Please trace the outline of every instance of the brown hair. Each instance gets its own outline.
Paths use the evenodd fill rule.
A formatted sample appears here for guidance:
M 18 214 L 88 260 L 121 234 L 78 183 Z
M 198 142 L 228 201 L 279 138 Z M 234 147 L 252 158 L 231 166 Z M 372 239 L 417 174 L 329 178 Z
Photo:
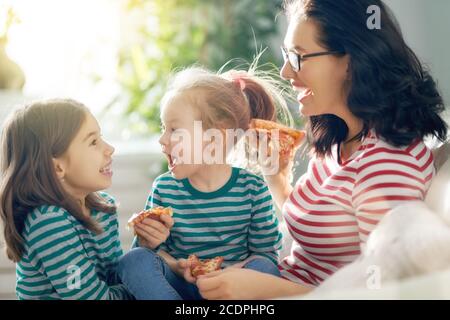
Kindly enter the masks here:
M 5 121 L 1 138 L 1 152 L 0 214 L 3 224 L 7 255 L 10 260 L 17 262 L 21 259 L 24 249 L 22 234 L 26 217 L 33 209 L 43 205 L 53 205 L 63 207 L 85 227 L 98 234 L 103 231 L 93 219 L 84 215 L 80 203 L 65 191 L 56 175 L 52 159 L 63 155 L 76 135 L 86 117 L 88 110 L 84 105 L 73 100 L 56 99 L 36 102 L 18 109 Z M 90 193 L 86 199 L 86 206 L 91 209 L 95 209 L 105 212 L 112 213 L 116 211 L 115 206 L 105 202 L 101 196 L 95 193 Z
M 247 130 L 251 119 L 256 118 L 275 121 L 277 117 L 277 111 L 286 112 L 288 113 L 285 101 L 281 96 L 280 92 L 272 79 L 257 76 L 252 72 L 232 70 L 224 73 L 214 73 L 208 70 L 197 67 L 192 67 L 176 73 L 169 87 L 169 91 L 177 93 L 189 93 L 190 98 L 194 100 L 194 106 L 199 108 L 202 122 L 206 128 L 211 128 L 215 125 L 225 129 L 240 129 Z M 163 101 L 169 97 L 173 97 L 173 95 L 167 95 Z

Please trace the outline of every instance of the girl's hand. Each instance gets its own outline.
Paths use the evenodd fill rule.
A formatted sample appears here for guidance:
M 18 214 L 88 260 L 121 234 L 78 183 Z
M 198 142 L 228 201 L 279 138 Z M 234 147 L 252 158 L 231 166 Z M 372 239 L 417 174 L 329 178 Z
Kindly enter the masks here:
M 194 284 L 196 283 L 196 278 L 192 276 L 191 272 L 191 268 L 190 261 L 187 259 L 178 259 L 176 268 L 175 272 L 185 279 L 188 282 Z
M 203 298 L 211 300 L 212 299 L 234 299 L 238 300 L 243 299 L 256 299 L 259 297 L 256 295 L 265 289 L 260 287 L 261 283 L 263 284 L 264 276 L 270 276 L 250 269 L 230 268 L 232 267 L 199 276 L 196 283 Z
M 153 250 L 158 247 L 161 243 L 165 242 L 170 234 L 170 230 L 173 226 L 174 222 L 173 218 L 167 215 L 161 215 L 161 221 L 159 221 L 149 218 L 144 219 L 141 223 L 136 224 L 134 228 L 139 240 L 139 245 Z

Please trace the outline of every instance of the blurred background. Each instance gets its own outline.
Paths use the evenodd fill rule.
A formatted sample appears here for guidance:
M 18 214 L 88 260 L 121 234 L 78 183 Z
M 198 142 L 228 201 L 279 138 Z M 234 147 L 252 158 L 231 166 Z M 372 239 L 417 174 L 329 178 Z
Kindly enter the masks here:
M 173 70 L 198 63 L 216 71 L 231 59 L 230 66 L 243 67 L 261 53 L 259 67 L 273 70 L 274 66 L 281 66 L 282 60 L 279 50 L 286 26 L 285 18 L 280 12 L 282 0 L 17 0 L 0 0 L 0 123 L 16 107 L 24 103 L 41 98 L 70 97 L 81 101 L 90 108 L 101 124 L 104 137 L 115 147 L 113 187 L 109 191 L 120 203 L 121 238 L 124 251 L 128 250 L 132 236 L 124 227 L 129 215 L 143 208 L 154 177 L 168 169 L 158 146 L 159 117 L 159 102 L 165 90 L 168 77 Z M 447 102 L 450 101 L 450 44 L 448 40 L 450 0 L 386 0 L 398 19 L 407 42 L 431 70 Z M 14 290 L 15 282 L 14 265 L 8 261 L 2 252 L 0 256 L 0 299 L 15 299 Z M 307 160 L 299 156 L 296 177 L 303 172 Z M 291 112 L 299 120 L 297 106 L 291 104 Z

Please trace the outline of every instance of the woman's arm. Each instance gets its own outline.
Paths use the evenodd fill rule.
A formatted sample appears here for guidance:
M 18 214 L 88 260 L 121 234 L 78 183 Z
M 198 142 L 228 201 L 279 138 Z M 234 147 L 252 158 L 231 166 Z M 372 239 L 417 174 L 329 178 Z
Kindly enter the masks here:
M 313 288 L 307 287 L 282 278 L 248 269 L 229 268 L 222 270 L 207 274 L 199 277 L 197 281 L 197 285 L 202 296 L 207 299 L 234 299 L 238 300 L 245 299 L 270 299 L 282 297 L 286 297 L 296 295 L 302 295 L 312 291 Z
M 268 156 L 265 164 L 264 161 L 265 157 L 259 156 L 263 153 L 262 144 L 260 144 L 260 148 L 258 151 L 258 160 L 265 180 L 276 204 L 280 210 L 281 210 L 285 202 L 291 193 L 293 189 L 291 185 L 293 166 L 295 155 L 299 147 L 299 145 L 293 147 L 293 148 L 289 154 L 285 154 L 279 153 L 279 145 L 270 144 L 270 154 L 274 153 L 279 154 L 278 163 L 273 164 L 270 159 L 272 158 Z M 279 166 L 276 168 L 272 167 L 275 165 Z
M 372 165 L 366 165 L 363 170 L 360 170 L 355 179 L 355 185 L 352 196 L 352 204 L 358 224 L 359 235 L 362 243 L 366 242 L 370 234 L 376 227 L 380 220 L 389 212 L 396 207 L 404 203 L 412 201 L 423 201 L 426 195 L 428 182 L 432 177 L 434 172 L 431 151 L 427 149 L 425 145 L 423 143 L 416 148 L 415 153 L 423 154 L 419 162 L 414 155 L 405 153 L 399 154 L 392 154 L 387 157 L 374 152 L 370 155 L 362 159 L 361 163 L 367 163 Z
M 266 181 L 275 203 L 280 210 L 282 209 L 283 205 L 291 193 L 293 189 L 289 182 L 289 179 L 287 175 L 282 173 L 276 175 L 272 175 L 264 176 L 265 181 Z
M 256 258 L 263 257 L 272 261 L 276 265 L 278 261 L 278 252 L 282 246 L 282 235 L 278 227 L 278 220 L 274 211 L 272 197 L 266 184 L 261 179 L 257 189 L 257 191 L 251 196 L 252 202 L 250 225 L 248 229 L 247 244 L 250 256 Z M 249 262 L 250 260 L 245 261 Z
M 279 167 L 277 173 L 268 175 L 264 174 L 264 178 L 268 186 L 273 198 L 275 203 L 278 207 L 281 210 L 285 202 L 291 193 L 293 189 L 291 185 L 291 180 L 295 151 L 294 149 L 291 154 L 287 156 L 280 156 L 278 165 Z

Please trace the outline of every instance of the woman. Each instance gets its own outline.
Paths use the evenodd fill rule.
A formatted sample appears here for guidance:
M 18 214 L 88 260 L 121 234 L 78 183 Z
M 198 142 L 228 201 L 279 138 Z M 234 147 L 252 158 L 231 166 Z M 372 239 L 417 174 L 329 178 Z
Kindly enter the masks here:
M 294 242 L 290 255 L 278 264 L 283 279 L 244 269 L 228 269 L 207 275 L 196 281 L 203 298 L 261 299 L 302 294 L 309 292 L 338 270 L 358 258 L 370 233 L 386 213 L 400 204 L 413 200 L 423 200 L 434 174 L 433 156 L 423 142 L 424 136 L 433 135 L 442 141 L 446 138 L 447 126 L 440 116 L 445 106 L 433 80 L 404 40 L 394 18 L 382 2 L 375 0 L 299 0 L 286 2 L 285 8 L 289 23 L 282 50 L 285 61 L 280 74 L 297 90 L 302 114 L 307 120 L 308 138 L 312 155 L 307 171 L 292 188 L 287 179 L 292 168 L 292 158 L 282 159 L 278 174 L 265 177 L 276 203 L 280 207 Z M 375 4 L 380 9 L 381 29 L 367 29 L 367 8 Z

